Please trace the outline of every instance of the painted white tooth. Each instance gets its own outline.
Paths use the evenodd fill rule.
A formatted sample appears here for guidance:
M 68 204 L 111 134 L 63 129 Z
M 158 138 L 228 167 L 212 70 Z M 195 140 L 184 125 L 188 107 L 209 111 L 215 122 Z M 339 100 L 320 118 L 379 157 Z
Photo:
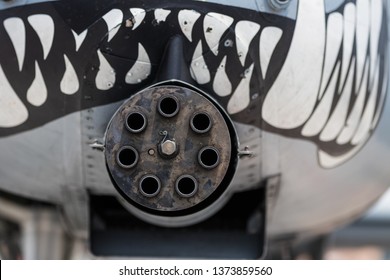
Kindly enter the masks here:
M 366 94 L 368 90 L 368 66 L 369 64 L 367 59 L 366 67 L 364 71 L 362 83 L 361 87 L 358 93 L 358 96 L 355 102 L 351 112 L 348 118 L 346 125 L 337 139 L 337 143 L 341 145 L 350 142 L 357 128 L 363 111 L 365 99 L 366 99 Z
M 283 32 L 280 28 L 274 27 L 267 27 L 265 28 L 264 28 L 260 36 L 260 42 L 259 51 L 260 63 L 262 72 L 262 76 L 264 80 L 265 79 L 269 64 L 272 56 L 277 45 L 283 34 Z
M 249 106 L 250 102 L 250 83 L 252 76 L 254 68 L 254 64 L 252 64 L 245 72 L 245 77 L 243 78 L 230 99 L 227 108 L 229 114 L 235 114 L 240 112 Z
M 116 79 L 116 75 L 115 71 L 111 66 L 103 55 L 99 49 L 97 52 L 100 63 L 99 70 L 96 77 L 95 81 L 97 89 L 102 90 L 107 90 L 113 87 L 115 83 Z
M 380 32 L 382 24 L 383 1 L 377 0 L 372 0 L 371 3 L 371 19 L 370 42 L 370 88 L 372 85 L 375 73 L 375 66 L 377 65 L 378 55 L 378 49 L 380 34 Z
M 319 94 L 319 99 L 321 99 L 327 85 L 331 76 L 333 69 L 340 51 L 342 41 L 343 37 L 343 16 L 339 13 L 335 12 L 330 14 L 328 18 L 327 29 L 327 35 L 325 53 L 324 68 L 322 77 L 321 88 Z
M 361 149 L 362 145 L 358 145 L 348 152 L 339 156 L 333 156 L 321 150 L 318 151 L 318 157 L 320 164 L 323 168 L 333 168 L 345 162 L 357 154 L 357 152 Z
M 213 85 L 213 89 L 216 94 L 222 97 L 230 95 L 232 91 L 232 85 L 228 77 L 226 72 L 226 68 L 227 56 L 225 56 L 222 60 L 222 61 L 217 70 L 214 80 Z
M 256 35 L 260 29 L 260 25 L 254 22 L 245 20 L 243 21 L 239 21 L 236 25 L 235 30 L 236 36 L 236 40 L 237 52 L 242 66 L 244 66 L 251 42 Z
M 130 11 L 133 16 L 134 20 L 132 30 L 134 30 L 141 24 L 144 19 L 146 15 L 146 13 L 144 9 L 140 8 L 131 8 Z
M 362 80 L 363 70 L 367 54 L 370 30 L 370 5 L 369 1 L 365 0 L 357 0 L 356 3 L 357 18 L 356 20 L 357 24 L 356 29 L 356 43 L 357 63 L 356 82 L 357 80 L 356 92 L 360 91 L 359 90 L 359 86 Z
M 276 128 L 285 129 L 291 129 L 296 128 L 304 124 L 310 116 L 315 106 L 320 85 L 324 55 L 325 43 L 325 13 L 323 0 L 312 0 L 308 1 L 299 1 L 298 10 L 298 14 L 294 34 L 291 45 L 284 64 L 277 78 L 266 96 L 262 106 L 262 116 L 265 121 Z
M 371 128 L 374 129 L 377 125 L 382 112 L 384 103 L 385 103 L 388 88 L 389 74 L 389 70 L 388 59 L 387 56 L 385 60 L 384 60 L 386 64 L 384 72 L 382 87 L 382 91 L 380 99 L 375 115 Z
M 26 32 L 24 23 L 22 19 L 14 17 L 10 18 L 7 18 L 3 23 L 5 29 L 10 38 L 14 48 L 18 62 L 20 72 L 22 70 L 25 56 L 26 40 Z
M 192 10 L 181 10 L 178 14 L 178 18 L 179 24 L 183 33 L 187 38 L 191 43 L 192 41 L 192 34 L 193 28 L 200 16 L 200 13 L 196 11 Z
M 136 84 L 140 83 L 150 75 L 151 71 L 151 63 L 148 55 L 146 51 L 141 43 L 138 43 L 138 56 L 137 60 L 130 70 L 128 72 L 126 75 L 125 82 L 129 84 Z
M 171 12 L 170 10 L 162 9 L 156 9 L 154 13 L 155 14 L 155 18 L 158 24 L 162 22 L 165 22 L 166 20 L 166 19 Z
M 27 99 L 29 103 L 33 105 L 38 107 L 44 104 L 47 99 L 47 88 L 42 74 L 39 65 L 37 61 L 35 61 L 35 76 L 34 80 L 29 88 L 27 92 Z
M 79 81 L 76 73 L 75 70 L 68 57 L 64 54 L 65 68 L 66 68 L 64 74 L 64 75 L 61 81 L 60 86 L 62 93 L 69 95 L 71 95 L 75 93 L 79 90 Z
M 76 52 L 78 51 L 82 44 L 85 39 L 88 32 L 88 29 L 87 29 L 82 32 L 83 33 L 78 34 L 74 31 L 72 30 L 73 35 L 75 39 L 75 42 Z
M 354 145 L 360 144 L 365 142 L 368 138 L 370 134 L 371 125 L 374 117 L 376 103 L 379 86 L 379 82 L 380 66 L 381 61 L 379 59 L 376 67 L 375 72 L 373 85 L 370 91 L 370 94 L 367 102 L 360 122 L 357 130 L 351 142 Z
M 217 13 L 208 13 L 204 19 L 203 25 L 206 42 L 215 55 L 218 55 L 218 51 L 219 43 L 221 39 L 223 34 L 227 31 L 232 24 L 234 20 L 232 17 L 225 15 Z
M 205 84 L 209 82 L 210 82 L 211 77 L 210 76 L 210 72 L 204 59 L 203 54 L 202 41 L 199 41 L 199 42 L 194 52 L 193 58 L 192 59 L 190 71 L 193 78 L 198 84 Z
M 28 17 L 28 20 L 30 24 L 33 28 L 37 34 L 41 42 L 43 50 L 43 58 L 46 59 L 48 55 L 49 54 L 53 43 L 55 32 L 55 28 L 53 19 L 48 15 L 42 14 L 36 14 L 38 15 L 33 15 Z
M 335 93 L 336 93 L 336 87 L 340 69 L 340 62 L 338 62 L 335 70 L 331 78 L 329 85 L 326 90 L 319 104 L 312 115 L 309 120 L 305 125 L 302 131 L 302 135 L 306 137 L 311 137 L 319 134 L 324 127 L 329 117 Z
M 320 140 L 325 142 L 335 140 L 341 131 L 344 126 L 345 125 L 351 98 L 353 88 L 353 82 L 355 74 L 355 57 L 352 60 L 351 68 L 348 74 L 347 81 L 340 98 L 336 106 L 325 127 L 320 135 Z
M 5 75 L 1 65 L 0 66 L 0 123 L 0 127 L 6 128 L 13 127 L 17 126 L 25 122 L 28 118 L 28 112 L 26 107 L 21 101 L 16 93 L 13 89 Z
M 106 22 L 108 29 L 108 42 L 109 42 L 114 38 L 120 27 L 123 20 L 123 14 L 121 10 L 117 9 L 113 9 L 107 13 L 103 16 L 103 20 Z
M 346 78 L 348 69 L 349 68 L 352 55 L 355 35 L 356 23 L 356 6 L 352 3 L 348 3 L 344 8 L 344 30 L 343 47 L 342 62 L 342 66 L 341 79 L 339 85 L 339 92 L 341 92 L 343 87 L 346 82 Z

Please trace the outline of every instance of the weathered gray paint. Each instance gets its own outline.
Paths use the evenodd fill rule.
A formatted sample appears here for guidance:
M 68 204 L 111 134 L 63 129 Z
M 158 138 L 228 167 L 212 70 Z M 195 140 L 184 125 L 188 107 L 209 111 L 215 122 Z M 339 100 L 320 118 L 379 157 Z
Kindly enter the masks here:
M 2 10 L 19 6 L 34 4 L 39 3 L 46 2 L 50 2 L 57 1 L 59 0 L 14 0 L 9 2 L 1 1 L 0 4 L 0 10 Z

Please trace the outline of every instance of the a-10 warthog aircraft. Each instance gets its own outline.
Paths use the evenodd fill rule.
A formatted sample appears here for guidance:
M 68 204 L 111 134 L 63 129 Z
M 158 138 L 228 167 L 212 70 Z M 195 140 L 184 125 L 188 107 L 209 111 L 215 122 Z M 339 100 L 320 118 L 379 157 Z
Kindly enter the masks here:
M 389 78 L 388 35 L 388 2 L 380 0 L 204 0 L 98 0 L 94 1 L 2 0 L 0 7 L 0 215 L 9 222 L 19 225 L 21 258 L 73 258 L 69 244 L 84 244 L 91 256 L 149 258 L 247 258 L 278 257 L 280 250 L 328 233 L 358 217 L 384 193 L 390 184 L 389 160 L 390 156 L 390 105 L 386 98 Z

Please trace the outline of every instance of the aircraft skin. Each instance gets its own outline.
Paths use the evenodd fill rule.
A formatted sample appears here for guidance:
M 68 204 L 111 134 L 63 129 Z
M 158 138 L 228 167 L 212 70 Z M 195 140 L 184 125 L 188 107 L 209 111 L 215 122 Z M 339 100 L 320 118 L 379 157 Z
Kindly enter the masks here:
M 148 222 L 162 226 L 188 226 L 207 219 L 222 209 L 233 194 L 260 188 L 271 178 L 278 178 L 277 191 L 270 199 L 270 209 L 267 230 L 271 240 L 282 236 L 306 236 L 325 233 L 357 217 L 380 197 L 389 186 L 390 176 L 386 162 L 390 154 L 390 135 L 387 131 L 390 107 L 386 98 L 388 85 L 388 2 L 379 0 L 338 1 L 310 0 L 272 1 L 173 1 L 115 1 L 101 0 L 92 3 L 85 1 L 11 1 L 0 4 L 0 190 L 16 195 L 56 204 L 62 207 L 75 232 L 88 232 L 88 199 L 91 194 L 123 197 L 132 214 Z M 176 208 L 161 210 L 162 201 L 153 201 L 158 213 L 143 209 L 121 188 L 110 165 L 106 146 L 117 115 L 139 96 L 145 96 L 157 86 L 167 89 L 170 85 L 187 88 L 204 97 L 220 111 L 230 128 L 232 147 L 229 169 L 225 176 L 230 178 L 220 195 L 202 209 L 170 217 L 164 216 L 164 210 L 176 212 Z M 190 78 L 184 81 L 175 79 L 161 80 L 165 51 L 173 38 L 181 38 L 183 60 Z M 175 164 L 180 165 L 179 156 Z

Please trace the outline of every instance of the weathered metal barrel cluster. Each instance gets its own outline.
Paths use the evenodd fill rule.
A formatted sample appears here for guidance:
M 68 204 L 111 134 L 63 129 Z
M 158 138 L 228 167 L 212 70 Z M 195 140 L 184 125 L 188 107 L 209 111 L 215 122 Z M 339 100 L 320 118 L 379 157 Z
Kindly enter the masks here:
M 105 155 L 108 168 L 114 183 L 121 194 L 134 205 L 143 208 L 166 212 L 178 211 L 190 208 L 208 199 L 217 189 L 221 184 L 228 170 L 231 161 L 232 141 L 228 126 L 224 117 L 218 108 L 209 100 L 199 93 L 184 87 L 172 86 L 162 86 L 148 89 L 134 95 L 122 105 L 114 116 L 107 130 L 105 142 Z

